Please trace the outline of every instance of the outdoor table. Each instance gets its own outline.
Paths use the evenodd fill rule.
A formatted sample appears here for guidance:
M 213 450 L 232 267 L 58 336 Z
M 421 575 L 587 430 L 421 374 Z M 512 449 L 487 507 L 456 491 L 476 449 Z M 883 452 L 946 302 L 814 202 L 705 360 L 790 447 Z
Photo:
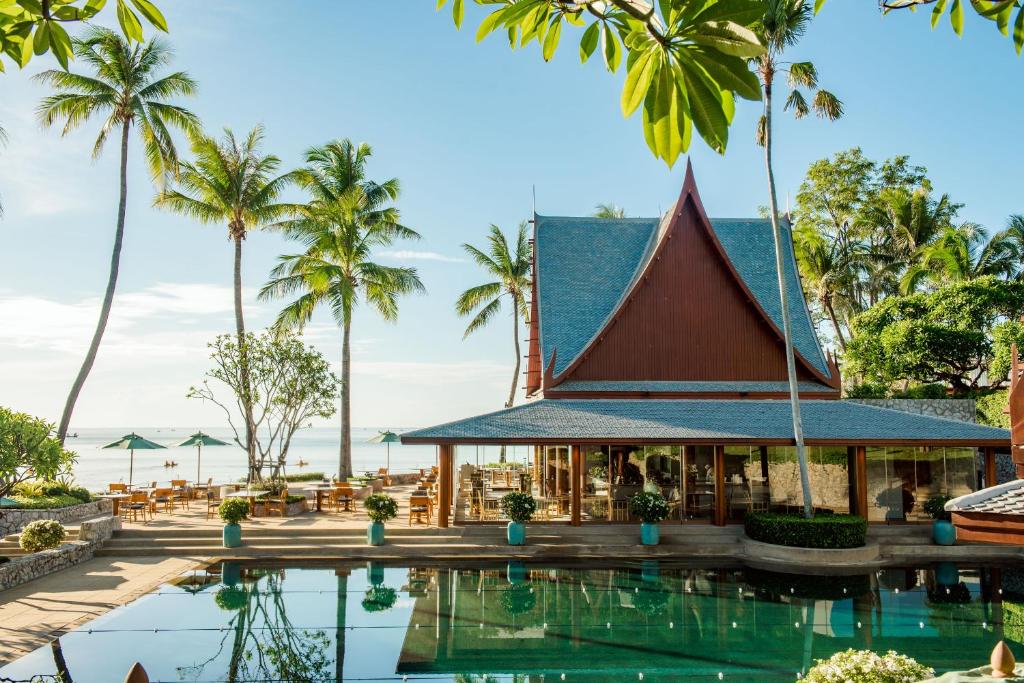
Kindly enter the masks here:
M 250 509 L 250 513 L 254 515 L 255 511 L 255 504 L 257 499 L 267 495 L 269 492 L 264 490 L 256 491 L 244 489 L 227 494 L 226 498 L 241 498 L 248 499 Z
M 309 486 L 303 490 L 314 491 L 315 493 L 315 508 L 317 512 L 322 512 L 322 507 L 323 497 L 325 493 L 328 493 L 334 490 L 333 484 L 317 484 Z
M 107 499 L 111 499 L 113 503 L 112 513 L 115 517 L 119 516 L 120 505 L 120 501 L 130 498 L 130 494 L 120 493 L 107 493 L 98 495 L 97 497 Z

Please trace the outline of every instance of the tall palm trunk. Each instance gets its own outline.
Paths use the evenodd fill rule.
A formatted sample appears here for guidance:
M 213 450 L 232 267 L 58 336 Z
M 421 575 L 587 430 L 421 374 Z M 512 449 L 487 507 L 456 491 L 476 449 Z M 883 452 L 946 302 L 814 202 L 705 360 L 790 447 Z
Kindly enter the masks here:
M 343 324 L 342 357 L 342 373 L 340 387 L 341 420 L 339 462 L 339 479 L 343 481 L 352 476 L 350 405 L 350 383 L 351 363 L 350 338 L 351 320 L 345 320 Z
M 511 385 L 510 393 L 504 408 L 511 408 L 514 404 L 515 397 L 521 366 L 521 353 L 520 342 L 518 333 L 519 299 L 517 295 L 513 294 L 512 312 L 513 314 L 513 329 L 515 360 L 514 372 Z M 503 443 L 500 450 L 499 462 L 505 463 L 507 459 L 506 452 L 506 447 Z
M 233 277 L 235 322 L 239 348 L 240 371 L 243 388 L 242 400 L 245 420 L 245 436 L 246 448 L 249 466 L 249 481 L 258 480 L 261 473 L 256 466 L 255 441 L 253 430 L 254 421 L 252 407 L 252 399 L 248 360 L 247 347 L 245 343 L 245 329 L 242 304 L 242 285 L 241 274 L 243 231 L 232 225 L 232 231 L 234 235 L 234 260 Z
M 831 296 L 825 298 L 824 304 L 837 335 L 837 339 L 842 350 L 846 351 L 846 341 L 844 336 L 837 316 L 833 308 Z
M 770 195 L 770 210 L 783 325 L 784 343 L 786 355 L 793 429 L 799 467 L 803 499 L 804 515 L 807 519 L 813 516 L 813 507 L 804 439 L 796 373 L 794 348 L 792 341 L 792 328 L 783 254 L 783 237 L 779 222 L 777 197 L 772 158 L 772 79 L 774 75 L 774 69 L 768 66 L 763 72 L 765 87 L 765 131 L 764 140 L 766 166 Z
M 125 121 L 122 126 L 120 165 L 120 195 L 116 229 L 107 286 L 101 308 L 100 316 L 87 354 L 69 393 L 59 425 L 57 436 L 61 444 L 64 443 L 76 402 L 94 363 L 109 318 L 119 272 L 119 264 L 123 241 L 125 222 L 127 194 L 127 168 L 130 121 Z

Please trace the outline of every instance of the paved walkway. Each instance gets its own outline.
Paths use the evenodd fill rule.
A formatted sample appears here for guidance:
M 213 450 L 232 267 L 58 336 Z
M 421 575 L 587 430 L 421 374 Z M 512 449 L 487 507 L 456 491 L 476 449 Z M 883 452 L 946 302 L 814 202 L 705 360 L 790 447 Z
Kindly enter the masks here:
M 190 558 L 95 558 L 84 563 L 38 579 L 0 593 L 0 667 L 37 648 L 45 645 L 55 637 L 118 606 L 128 603 L 187 570 L 196 563 Z

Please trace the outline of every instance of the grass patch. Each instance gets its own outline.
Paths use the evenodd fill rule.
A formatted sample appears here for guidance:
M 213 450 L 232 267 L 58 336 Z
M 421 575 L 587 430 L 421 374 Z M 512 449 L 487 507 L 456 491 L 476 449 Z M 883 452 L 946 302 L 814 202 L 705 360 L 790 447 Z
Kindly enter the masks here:
M 34 496 L 14 495 L 11 497 L 16 503 L 15 509 L 23 509 L 34 510 L 64 508 L 76 505 L 80 505 L 84 502 L 79 498 L 64 494 L 59 495 L 45 496 Z
M 291 482 L 299 482 L 322 481 L 324 478 L 324 472 L 303 472 L 305 473 L 291 474 L 286 476 L 286 481 Z
M 745 516 L 744 525 L 746 535 L 753 540 L 778 545 L 794 547 L 826 549 L 838 549 L 862 547 L 866 542 L 867 523 L 864 518 L 852 515 L 819 514 L 811 519 L 806 519 L 799 515 L 772 513 L 749 513 Z

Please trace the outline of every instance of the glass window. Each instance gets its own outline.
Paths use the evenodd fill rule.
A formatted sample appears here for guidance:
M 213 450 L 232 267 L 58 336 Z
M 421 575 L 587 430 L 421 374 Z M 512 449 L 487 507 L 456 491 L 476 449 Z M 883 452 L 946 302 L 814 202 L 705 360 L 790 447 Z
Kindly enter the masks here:
M 628 506 L 628 499 L 636 493 L 642 490 L 645 482 L 645 466 L 644 447 L 633 445 L 610 445 L 609 470 L 610 481 L 609 492 L 610 521 L 629 521 Z
M 846 446 L 829 446 L 827 447 L 807 447 L 813 506 L 817 509 L 846 514 L 850 511 L 850 501 L 849 454 Z
M 760 447 L 736 446 L 726 446 L 724 453 L 724 476 L 726 503 L 726 512 L 729 520 L 741 521 L 747 512 L 755 511 L 766 511 L 768 503 L 767 479 L 762 468 Z
M 921 507 L 929 496 L 941 494 L 956 496 L 975 490 L 975 448 L 919 447 L 868 447 L 867 452 L 867 465 L 869 521 L 926 521 L 930 519 Z
M 583 450 L 583 489 L 581 493 L 581 519 L 585 521 L 604 522 L 610 519 L 610 486 L 609 463 L 609 448 L 605 446 L 585 446 Z
M 711 518 L 714 512 L 716 483 L 714 446 L 686 446 L 684 450 L 684 461 L 686 474 L 683 482 L 684 514 L 687 519 Z
M 651 491 L 658 492 L 669 502 L 670 510 L 668 520 L 679 520 L 681 516 L 681 471 L 680 450 L 679 446 L 659 445 L 645 447 L 644 473 L 645 489 Z

